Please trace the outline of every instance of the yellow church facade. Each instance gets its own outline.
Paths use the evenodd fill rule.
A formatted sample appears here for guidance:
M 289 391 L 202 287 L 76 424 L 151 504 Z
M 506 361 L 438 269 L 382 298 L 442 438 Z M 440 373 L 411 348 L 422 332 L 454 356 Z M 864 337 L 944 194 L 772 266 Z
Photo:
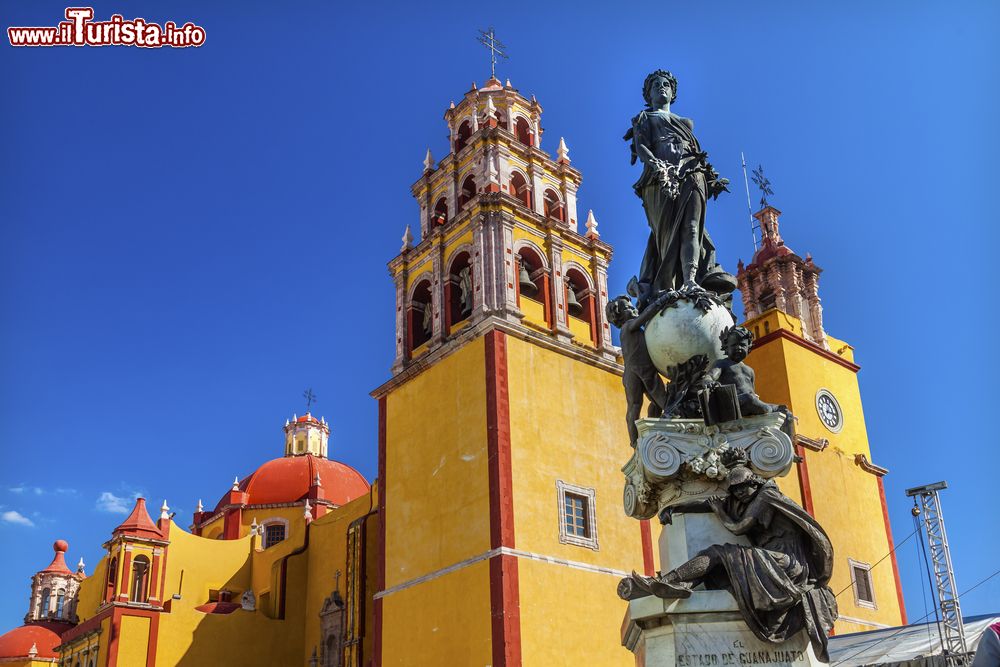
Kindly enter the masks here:
M 210 509 L 200 504 L 188 527 L 178 525 L 165 502 L 155 520 L 141 498 L 104 545 L 106 554 L 89 575 L 69 571 L 60 560 L 37 574 L 26 624 L 0 637 L 0 659 L 18 665 L 100 666 L 249 664 L 272 665 L 632 665 L 635 659 L 620 643 L 625 604 L 615 595 L 618 580 L 633 571 L 657 571 L 659 526 L 624 516 L 621 467 L 629 458 L 621 361 L 604 314 L 612 249 L 601 240 L 594 215 L 579 216 L 576 196 L 582 180 L 562 139 L 554 156 L 540 149 L 542 108 L 509 85 L 492 78 L 445 111 L 451 150 L 439 163 L 428 153 L 422 174 L 410 189 L 420 208 L 418 239 L 408 230 L 388 269 L 396 292 L 395 349 L 390 379 L 371 393 L 378 404 L 378 478 L 370 482 L 336 459 L 328 423 L 309 414 L 292 417 L 284 426 L 283 454 L 234 483 Z M 782 490 L 813 514 L 831 535 L 837 559 L 832 583 L 842 613 L 834 631 L 844 633 L 906 623 L 894 560 L 879 561 L 893 548 L 881 479 L 886 471 L 872 463 L 852 349 L 823 331 L 816 267 L 782 245 L 775 208 L 759 212 L 765 236 L 762 248 L 738 274 L 749 328 L 757 339 L 749 360 L 762 399 L 788 405 L 797 417 L 795 446 L 800 460 L 780 483 Z M 60 605 L 56 593 L 73 589 Z

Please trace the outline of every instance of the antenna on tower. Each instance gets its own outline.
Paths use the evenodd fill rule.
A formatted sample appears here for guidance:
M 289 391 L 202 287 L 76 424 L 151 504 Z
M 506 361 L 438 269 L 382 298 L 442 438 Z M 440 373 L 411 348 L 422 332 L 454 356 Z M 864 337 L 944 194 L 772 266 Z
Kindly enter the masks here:
M 965 638 L 963 622 L 941 505 L 938 491 L 947 488 L 947 483 L 943 481 L 937 483 L 906 489 L 906 496 L 914 498 L 913 517 L 923 516 L 922 522 L 926 534 L 943 629 L 943 642 L 942 651 L 948 665 L 967 665 L 968 650 Z
M 508 56 L 504 52 L 506 46 L 495 38 L 495 33 L 494 29 L 491 25 L 487 31 L 479 30 L 480 36 L 477 40 L 491 51 L 491 78 L 496 78 L 495 72 L 495 68 L 497 61 L 497 55 L 507 60 Z
M 751 204 L 747 174 L 747 169 L 744 155 L 741 150 L 741 159 L 742 167 L 745 183 L 746 194 L 748 210 L 748 214 L 750 223 L 754 252 L 756 252 L 758 248 L 757 233 L 760 229 L 759 225 L 756 219 L 753 215 Z

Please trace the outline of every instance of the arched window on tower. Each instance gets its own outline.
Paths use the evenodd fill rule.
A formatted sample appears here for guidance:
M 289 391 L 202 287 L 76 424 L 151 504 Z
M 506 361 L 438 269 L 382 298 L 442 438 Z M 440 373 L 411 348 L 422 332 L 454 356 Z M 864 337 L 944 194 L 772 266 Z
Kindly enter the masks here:
M 469 120 L 465 120 L 460 126 L 456 136 L 455 143 L 454 152 L 458 153 L 467 145 L 468 141 L 472 134 L 472 126 Z
M 407 349 L 410 354 L 430 339 L 433 329 L 433 310 L 430 288 L 430 280 L 423 280 L 418 284 L 413 293 L 408 309 L 408 342 Z
M 544 203 L 544 214 L 546 218 L 554 218 L 565 223 L 565 208 L 557 193 L 553 189 L 549 188 L 544 191 L 543 197 Z
M 469 252 L 461 251 L 453 258 L 450 264 L 445 285 L 445 298 L 446 330 L 449 334 L 453 326 L 467 319 L 472 314 L 474 288 L 473 281 L 471 256 Z
M 508 129 L 507 113 L 503 110 L 498 110 L 493 114 L 496 120 L 499 127 L 505 130 L 509 130 Z
M 520 173 L 516 171 L 512 173 L 510 181 L 510 193 L 528 208 L 533 210 L 532 201 L 532 194 L 526 177 Z
M 113 599 L 117 576 L 117 569 L 118 561 L 117 557 L 112 557 L 109 562 L 107 573 L 106 590 L 104 600 L 107 602 Z
M 553 320 L 552 315 L 551 294 L 549 282 L 550 278 L 541 256 L 531 247 L 526 246 L 519 249 L 516 254 L 517 268 L 516 292 L 518 307 L 529 321 L 534 321 L 538 324 L 551 327 Z
M 588 278 L 577 268 L 573 267 L 566 270 L 564 285 L 565 289 L 565 300 L 569 317 L 586 324 L 587 335 L 585 339 L 596 346 L 597 334 L 596 301 L 594 292 L 590 285 Z M 584 332 L 582 326 L 578 331 L 578 336 Z M 574 329 L 572 319 L 570 329 Z
M 440 197 L 435 206 L 432 220 L 435 225 L 443 225 L 447 223 L 448 219 L 448 209 L 447 202 L 445 197 Z
M 529 146 L 534 146 L 534 139 L 530 123 L 522 116 L 518 116 L 515 122 L 514 129 L 514 133 L 518 141 Z
M 57 590 L 55 617 L 59 619 L 63 619 L 64 617 L 65 593 L 64 589 Z
M 470 175 L 463 181 L 458 199 L 458 206 L 459 210 L 463 209 L 468 202 L 477 194 L 477 188 L 475 179 Z
M 49 612 L 48 614 L 50 599 L 50 589 L 46 588 L 42 590 L 38 616 L 41 618 L 48 618 Z
M 132 568 L 130 598 L 132 602 L 146 603 L 148 596 L 149 561 L 146 556 L 140 555 L 135 558 L 132 563 Z

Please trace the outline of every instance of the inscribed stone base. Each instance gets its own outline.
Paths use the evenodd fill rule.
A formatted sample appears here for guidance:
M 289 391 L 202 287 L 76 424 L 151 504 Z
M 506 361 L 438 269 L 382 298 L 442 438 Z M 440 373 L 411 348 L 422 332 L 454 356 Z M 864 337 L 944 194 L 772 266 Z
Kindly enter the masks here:
M 749 629 L 743 620 L 733 597 L 726 591 L 695 591 L 690 598 L 681 600 L 666 600 L 651 596 L 630 601 L 622 627 L 622 644 L 634 654 L 636 667 L 743 667 L 753 665 L 765 667 L 799 667 L 824 665 L 816 657 L 804 631 L 782 644 L 773 644 L 759 640 Z

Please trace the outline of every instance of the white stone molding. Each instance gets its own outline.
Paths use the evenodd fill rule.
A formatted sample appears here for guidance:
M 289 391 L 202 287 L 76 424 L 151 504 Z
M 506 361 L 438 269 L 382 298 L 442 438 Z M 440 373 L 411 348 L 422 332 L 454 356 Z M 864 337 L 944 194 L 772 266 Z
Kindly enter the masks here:
M 290 534 L 290 523 L 288 519 L 281 517 L 270 517 L 263 520 L 259 525 L 259 531 L 262 538 L 261 543 L 266 549 L 266 527 L 274 525 L 284 525 L 284 536 L 283 541 L 289 538 Z
M 563 264 L 564 280 L 570 269 L 575 269 L 584 276 L 586 282 L 586 286 L 577 286 L 577 288 L 585 288 L 592 291 L 594 290 L 594 284 L 593 277 L 590 270 L 578 262 L 573 260 L 569 260 Z
M 377 592 L 373 595 L 373 599 L 380 599 L 396 593 L 462 569 L 479 562 L 498 556 L 511 556 L 594 573 L 618 577 L 628 576 L 629 572 L 589 564 L 537 553 L 524 551 L 507 547 L 499 547 L 476 555 L 458 562 Z
M 569 544 L 588 548 L 599 552 L 599 546 L 596 517 L 596 492 L 595 488 L 579 486 L 557 479 L 556 483 L 557 495 L 557 511 L 559 535 L 559 542 L 563 544 Z M 565 516 L 565 500 L 568 493 L 584 498 L 586 502 L 585 507 L 585 515 L 589 536 L 580 536 L 568 533 Z
M 848 558 L 848 562 L 851 581 L 851 586 L 854 596 L 855 605 L 859 607 L 877 610 L 878 608 L 875 597 L 875 592 L 874 581 L 871 575 L 872 566 L 867 563 Z M 858 582 L 855 577 L 855 568 L 861 569 L 866 573 L 868 585 L 872 600 L 868 601 L 860 598 Z
M 542 263 L 542 267 L 533 267 L 533 270 L 537 270 L 541 268 L 547 271 L 550 269 L 547 253 L 533 240 L 525 238 L 520 238 L 514 242 L 513 249 L 513 253 L 518 254 L 522 248 L 529 248 L 536 254 Z

